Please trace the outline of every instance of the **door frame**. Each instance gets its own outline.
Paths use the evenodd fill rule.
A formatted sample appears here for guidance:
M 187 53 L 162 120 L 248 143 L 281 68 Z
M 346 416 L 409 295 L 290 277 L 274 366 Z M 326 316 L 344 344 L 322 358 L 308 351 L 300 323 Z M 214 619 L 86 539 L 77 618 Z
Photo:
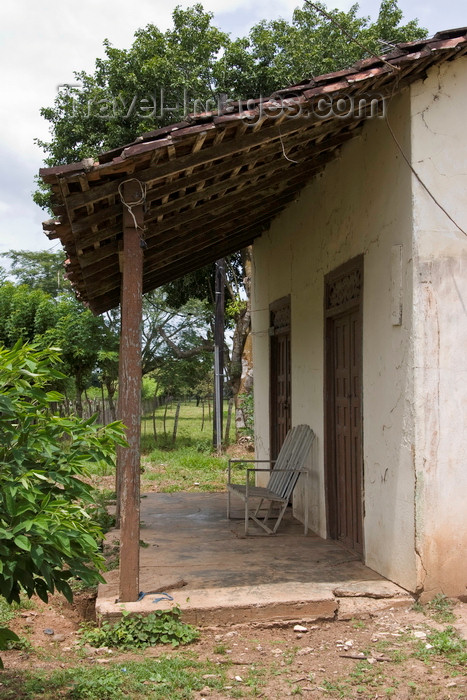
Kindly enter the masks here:
M 288 295 L 276 300 L 269 305 L 270 324 L 269 329 L 270 342 L 269 343 L 269 377 L 270 419 L 269 423 L 270 443 L 270 459 L 276 459 L 279 449 L 276 443 L 275 424 L 275 419 L 277 416 L 277 378 L 274 373 L 273 342 L 273 338 L 284 334 L 288 334 L 291 342 L 291 296 Z M 289 404 L 288 413 L 288 421 L 292 426 L 291 411 L 291 381 L 290 379 L 288 400 Z M 289 352 L 289 368 L 291 376 L 291 358 Z
M 338 514 L 335 411 L 334 392 L 334 368 L 335 364 L 334 351 L 333 324 L 335 317 L 358 308 L 362 333 L 360 341 L 363 346 L 363 288 L 364 258 L 360 254 L 328 273 L 324 278 L 324 439 L 324 448 L 326 515 L 328 536 L 338 541 Z M 360 351 L 360 414 L 361 434 L 360 438 L 361 452 L 361 503 L 362 535 L 363 537 L 364 503 L 363 435 L 363 375 L 363 352 Z

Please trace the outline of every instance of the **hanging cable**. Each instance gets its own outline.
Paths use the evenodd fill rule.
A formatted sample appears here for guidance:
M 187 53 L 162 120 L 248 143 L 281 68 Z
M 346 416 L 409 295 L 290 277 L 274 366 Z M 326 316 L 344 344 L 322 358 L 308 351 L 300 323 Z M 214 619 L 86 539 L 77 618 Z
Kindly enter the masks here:
M 352 43 L 353 43 L 363 50 L 371 56 L 379 60 L 396 72 L 400 71 L 399 67 L 390 63 L 382 56 L 374 52 L 355 38 L 340 22 L 322 7 L 308 0 L 304 0 L 305 3 L 317 12 L 322 15 L 339 29 L 347 38 Z
M 415 169 L 396 136 L 390 124 L 386 113 L 384 119 L 393 140 L 406 163 L 419 183 L 438 207 L 456 227 L 461 233 L 467 236 L 467 232 L 463 229 L 438 200 Z M 353 37 L 339 21 L 324 9 L 310 0 L 303 0 L 307 5 L 322 15 L 338 28 L 349 40 L 367 53 L 376 58 L 391 68 L 394 72 L 399 73 L 400 68 L 390 63 L 382 56 L 373 52 L 366 46 Z M 386 112 L 397 90 L 399 82 L 399 77 L 397 77 L 392 89 L 392 93 L 387 102 L 386 107 Z
M 283 155 L 286 160 L 294 164 L 299 164 L 299 161 L 294 160 L 288 157 L 285 151 L 284 142 L 283 144 L 282 134 L 279 126 L 279 133 L 280 141 L 282 148 Z
M 119 184 L 118 191 L 122 204 L 126 207 L 133 220 L 135 230 L 141 231 L 140 238 L 140 244 L 142 248 L 147 248 L 147 244 L 144 238 L 145 233 L 145 229 L 138 225 L 133 209 L 135 207 L 146 203 L 146 199 L 147 185 L 136 178 L 129 178 Z M 124 185 L 132 182 L 138 183 L 141 191 L 141 195 L 139 199 L 129 202 L 125 201 L 123 190 Z
M 439 208 L 456 227 L 460 232 L 467 236 L 467 233 L 449 213 L 446 209 L 437 199 L 415 169 L 404 151 L 391 126 L 386 115 L 385 117 L 385 121 L 389 131 L 396 145 L 404 160 L 419 183 L 424 189 L 433 201 Z

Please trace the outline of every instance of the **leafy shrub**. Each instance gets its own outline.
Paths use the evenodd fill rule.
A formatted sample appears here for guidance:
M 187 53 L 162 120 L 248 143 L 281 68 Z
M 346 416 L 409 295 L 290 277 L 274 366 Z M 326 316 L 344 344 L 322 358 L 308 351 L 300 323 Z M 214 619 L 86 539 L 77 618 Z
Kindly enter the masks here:
M 240 398 L 240 402 L 241 410 L 243 414 L 244 424 L 244 428 L 242 428 L 240 432 L 247 437 L 253 440 L 254 438 L 254 396 L 252 390 L 247 393 L 242 395 Z
M 20 641 L 19 637 L 13 632 L 7 628 L 0 627 L 0 650 L 5 650 L 9 648 L 11 643 L 18 642 Z M 3 663 L 0 657 L 0 669 L 3 669 Z
M 170 611 L 158 610 L 146 616 L 138 615 L 131 615 L 124 611 L 122 618 L 113 624 L 106 621 L 99 628 L 83 629 L 82 640 L 94 647 L 106 646 L 127 649 L 144 648 L 158 644 L 171 644 L 175 647 L 181 644 L 187 644 L 198 638 L 199 632 L 192 626 L 180 621 L 180 608 L 174 608 Z
M 59 355 L 56 349 L 39 350 L 35 347 L 18 343 L 11 349 L 0 348 L 0 594 L 9 602 L 19 602 L 22 589 L 30 598 L 34 593 L 47 602 L 48 594 L 58 590 L 71 602 L 72 592 L 67 580 L 79 576 L 88 586 L 103 580 L 99 572 L 105 562 L 97 547 L 103 533 L 86 510 L 86 505 L 94 502 L 94 489 L 79 478 L 88 475 L 87 465 L 104 460 L 112 463 L 115 444 L 125 444 L 122 426 L 116 422 L 104 428 L 97 426 L 94 418 L 83 420 L 76 417 L 61 417 L 52 413 L 51 404 L 62 399 L 61 394 L 48 390 L 49 385 L 64 377 L 58 369 Z

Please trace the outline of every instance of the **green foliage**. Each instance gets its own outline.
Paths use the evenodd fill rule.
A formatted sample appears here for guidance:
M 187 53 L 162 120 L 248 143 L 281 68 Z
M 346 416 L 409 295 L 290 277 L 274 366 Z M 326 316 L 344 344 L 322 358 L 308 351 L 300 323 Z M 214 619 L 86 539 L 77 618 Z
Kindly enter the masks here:
M 217 64 L 215 74 L 230 97 L 245 98 L 269 95 L 279 88 L 299 83 L 306 79 L 346 67 L 371 53 L 381 54 L 386 52 L 388 47 L 384 42 L 408 41 L 425 36 L 426 32 L 415 20 L 401 26 L 402 14 L 396 0 L 382 0 L 377 21 L 371 24 L 369 17 L 359 17 L 359 4 L 354 4 L 348 12 L 328 9 L 326 13 L 333 18 L 334 23 L 305 2 L 301 8 L 295 8 L 291 24 L 282 19 L 260 22 L 252 28 L 248 36 L 231 42 Z M 316 2 L 321 8 L 326 9 L 324 3 Z M 350 36 L 357 41 L 352 42 Z
M 228 42 L 228 36 L 211 25 L 212 14 L 204 11 L 201 4 L 185 9 L 176 7 L 172 15 L 174 27 L 163 33 L 153 23 L 136 31 L 134 43 L 128 50 L 114 48 L 108 41 L 104 41 L 106 59 L 97 59 L 95 73 L 76 72 L 74 82 L 79 81 L 81 88 L 70 87 L 59 92 L 53 107 L 41 109 L 42 116 L 50 123 L 53 136 L 49 143 L 38 142 L 48 154 L 47 165 L 65 163 L 94 155 L 104 149 L 116 147 L 132 140 L 139 133 L 180 120 L 188 110 L 185 105 L 185 92 L 191 99 L 198 98 L 203 104 L 212 96 L 213 70 L 219 52 Z M 40 192 L 35 200 L 42 204 Z
M 115 503 L 115 492 L 105 489 L 104 490 L 94 491 L 93 501 L 85 506 L 86 511 L 93 521 L 96 522 L 104 533 L 111 529 L 115 524 L 115 516 L 110 514 L 107 507 L 112 503 Z M 114 465 L 113 462 L 110 466 L 111 470 L 114 471 Z M 104 461 L 99 464 L 109 464 Z M 92 468 L 88 471 L 93 472 Z
M 10 250 L 1 254 L 1 257 L 9 258 L 11 262 L 10 275 L 14 276 L 18 284 L 26 285 L 31 289 L 40 289 L 54 298 L 61 292 L 70 289 L 70 284 L 64 277 L 64 268 L 65 254 L 63 250 L 56 252 L 51 252 L 46 250 L 38 251 L 16 250 Z
M 59 92 L 53 106 L 41 109 L 42 116 L 49 122 L 52 136 L 49 142 L 37 141 L 46 153 L 46 164 L 52 166 L 79 160 L 132 141 L 139 134 L 181 120 L 188 113 L 217 109 L 220 100 L 266 96 L 278 89 L 310 77 L 347 66 L 371 52 L 382 53 L 386 47 L 381 42 L 409 41 L 426 35 L 415 19 L 401 26 L 402 14 L 396 0 L 382 0 L 377 21 L 371 24 L 369 17 L 358 17 L 358 4 L 353 5 L 348 11 L 328 10 L 338 26 L 306 3 L 295 10 L 291 24 L 285 20 L 262 21 L 253 26 L 248 36 L 233 40 L 212 24 L 213 15 L 198 4 L 186 9 L 176 7 L 172 15 L 173 27 L 162 33 L 153 23 L 136 32 L 133 45 L 128 49 L 118 49 L 104 41 L 106 58 L 96 60 L 95 73 L 77 72 L 73 80 L 79 87 L 70 85 Z M 47 192 L 43 189 L 36 192 L 35 199 L 42 207 L 48 202 Z M 359 41 L 365 48 L 349 40 L 349 35 Z
M 5 282 L 0 288 L 0 344 L 10 346 L 19 340 L 26 342 L 32 342 L 38 333 L 39 318 L 49 314 L 49 324 L 55 320 L 52 313 L 53 307 L 53 302 L 49 295 L 40 289 L 31 289 L 25 285 L 17 286 L 10 282 Z
M 92 312 L 72 297 L 67 297 L 59 300 L 53 307 L 54 323 L 46 328 L 36 340 L 43 346 L 53 346 L 61 348 L 61 358 L 64 365 L 64 370 L 75 379 L 77 391 L 82 392 L 91 380 L 91 374 L 97 363 L 101 349 L 107 345 L 106 340 L 117 342 L 115 338 L 110 339 L 110 330 L 105 326 L 101 317 L 95 317 Z
M 63 697 L 72 700 L 124 700 L 129 698 L 159 700 L 188 700 L 193 697 L 195 692 L 207 686 L 221 692 L 225 682 L 225 669 L 205 661 L 201 662 L 179 655 L 161 656 L 156 659 L 140 659 L 123 663 L 113 663 L 105 666 L 95 665 L 88 666 L 82 665 L 56 670 L 52 672 L 31 668 L 24 678 L 20 674 L 6 671 L 2 675 L 2 686 L 5 694 L 1 697 L 16 698 L 20 697 L 24 700 L 50 700 L 57 697 Z
M 248 393 L 240 396 L 239 403 L 243 414 L 245 426 L 241 432 L 250 438 L 254 440 L 254 399 L 253 390 Z
M 92 374 L 98 367 L 103 382 L 107 385 L 116 379 L 118 364 L 118 333 L 104 323 L 103 319 L 95 316 L 72 296 L 62 295 L 55 299 L 40 288 L 32 288 L 26 284 L 15 285 L 9 281 L 0 286 L 0 344 L 10 347 L 19 340 L 34 343 L 43 348 L 51 346 L 59 347 L 62 351 L 63 375 L 60 380 L 56 379 L 56 386 L 63 388 L 70 382 L 67 378 L 73 378 L 78 398 L 91 381 Z M 34 277 L 34 265 L 28 273 Z
M 125 611 L 121 619 L 112 624 L 104 621 L 101 626 L 93 629 L 84 629 L 81 638 L 83 642 L 95 647 L 104 646 L 125 649 L 142 649 L 159 644 L 171 644 L 175 647 L 180 645 L 187 644 L 197 639 L 199 635 L 198 631 L 192 626 L 180 621 L 180 608 L 174 608 L 170 611 L 157 610 L 147 616 L 139 615 L 131 615 Z
M 0 650 L 5 650 L 9 648 L 11 643 L 18 642 L 20 641 L 19 637 L 13 632 L 7 628 L 0 627 Z M 3 662 L 0 657 L 0 669 L 3 669 Z
M 443 594 L 437 594 L 433 599 L 426 604 L 425 609 L 426 613 L 436 621 L 442 623 L 455 622 L 455 616 L 453 613 L 453 601 L 448 598 Z
M 102 580 L 99 570 L 104 561 L 98 550 L 98 544 L 102 538 L 102 531 L 87 512 L 86 505 L 94 502 L 94 490 L 79 477 L 88 475 L 87 465 L 103 460 L 112 463 L 116 444 L 125 444 L 121 424 L 111 424 L 104 429 L 95 424 L 94 419 L 84 420 L 74 417 L 60 417 L 52 413 L 51 404 L 63 398 L 57 392 L 48 390 L 49 385 L 63 376 L 57 368 L 59 358 L 56 349 L 41 350 L 18 343 L 11 349 L 0 348 L 0 593 L 8 602 L 20 600 L 20 592 L 24 591 L 29 598 L 35 593 L 45 602 L 56 589 L 71 601 L 70 577 L 79 576 L 88 586 Z
M 143 374 L 149 373 L 156 382 L 158 395 L 182 395 L 190 392 L 201 377 L 205 377 L 206 367 L 212 367 L 210 329 L 211 312 L 205 300 L 194 298 L 187 299 L 174 308 L 168 302 L 168 296 L 165 289 L 159 288 L 145 295 L 143 302 Z
M 141 394 L 143 400 L 148 400 L 153 399 L 156 395 L 158 386 L 156 380 L 151 376 L 145 376 L 142 380 L 142 387 Z
M 419 649 L 415 655 L 427 662 L 435 655 L 443 656 L 453 665 L 465 666 L 467 663 L 467 643 L 451 625 L 441 630 L 433 630 L 426 636 L 427 643 L 423 642 L 419 642 Z

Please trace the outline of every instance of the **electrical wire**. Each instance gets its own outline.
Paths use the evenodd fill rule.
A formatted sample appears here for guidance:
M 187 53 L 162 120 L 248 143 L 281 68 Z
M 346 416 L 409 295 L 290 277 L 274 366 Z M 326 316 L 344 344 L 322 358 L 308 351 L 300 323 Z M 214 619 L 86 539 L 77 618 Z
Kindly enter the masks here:
M 146 202 L 146 193 L 147 189 L 146 184 L 135 178 L 129 178 L 119 184 L 118 191 L 122 204 L 126 207 L 133 220 L 135 230 L 141 231 L 143 235 L 140 235 L 141 247 L 146 248 L 147 244 L 144 239 L 145 229 L 138 225 L 135 215 L 133 212 L 133 208 Z M 123 193 L 123 186 L 131 182 L 135 182 L 139 185 L 141 192 L 140 198 L 134 201 L 126 202 Z
M 439 201 L 417 172 L 396 136 L 390 124 L 386 112 L 384 119 L 390 134 L 403 158 L 406 163 L 417 180 L 435 204 L 447 217 L 456 227 L 461 233 L 467 236 L 467 232 L 462 228 Z M 333 24 L 353 43 L 371 55 L 390 67 L 394 72 L 399 72 L 400 68 L 390 63 L 382 56 L 373 52 L 367 47 L 353 37 L 338 20 L 321 7 L 310 0 L 304 0 L 304 2 L 317 12 L 321 14 Z M 394 96 L 398 85 L 398 79 L 396 79 L 391 95 L 386 106 L 386 111 Z

